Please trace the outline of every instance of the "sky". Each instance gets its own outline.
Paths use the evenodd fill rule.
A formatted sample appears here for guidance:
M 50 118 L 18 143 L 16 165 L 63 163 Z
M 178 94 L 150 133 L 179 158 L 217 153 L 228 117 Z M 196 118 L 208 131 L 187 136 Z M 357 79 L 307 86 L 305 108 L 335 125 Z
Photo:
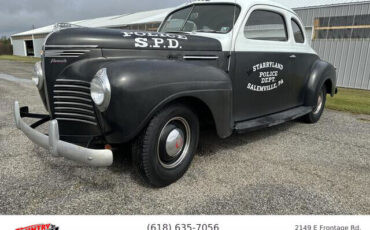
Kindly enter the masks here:
M 190 0 L 0 0 L 0 36 L 9 36 L 16 33 L 30 30 L 34 27 L 37 28 L 53 24 L 57 22 L 67 22 L 85 19 L 131 13 L 142 11 L 174 7 L 189 1 Z
M 0 36 L 9 36 L 13 34 L 41 27 L 54 24 L 57 22 L 67 22 L 86 19 L 123 14 L 128 13 L 132 13 L 149 10 L 160 9 L 177 6 L 186 2 L 190 2 L 192 0 L 0 0 Z M 359 0 L 274 0 L 292 7 L 296 4 L 312 4 L 312 2 L 321 3 L 335 3 L 339 1 L 344 2 Z

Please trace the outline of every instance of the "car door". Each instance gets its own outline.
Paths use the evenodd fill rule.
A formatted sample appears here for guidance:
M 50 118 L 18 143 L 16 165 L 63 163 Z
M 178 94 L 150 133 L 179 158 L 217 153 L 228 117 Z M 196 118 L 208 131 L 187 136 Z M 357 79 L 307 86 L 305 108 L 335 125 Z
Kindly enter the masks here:
M 291 15 L 290 20 L 290 26 L 293 36 L 291 57 L 290 64 L 291 65 L 290 70 L 291 74 L 290 75 L 293 80 L 295 80 L 291 82 L 295 84 L 290 89 L 293 95 L 298 95 L 297 100 L 298 105 L 303 105 L 304 101 L 305 91 L 305 87 L 307 83 L 310 71 L 315 60 L 319 58 L 316 53 L 311 47 L 308 40 L 305 35 L 302 24 L 298 18 L 294 15 Z
M 238 32 L 235 42 L 234 62 L 232 67 L 234 71 L 232 76 L 233 80 L 234 100 L 234 115 L 235 121 L 242 121 L 286 110 L 293 107 L 297 106 L 297 92 L 291 89 L 295 86 L 294 81 L 291 77 L 291 59 L 295 57 L 292 54 L 292 42 L 288 25 L 289 18 L 285 10 L 276 7 L 260 5 L 250 9 L 245 18 L 241 27 Z

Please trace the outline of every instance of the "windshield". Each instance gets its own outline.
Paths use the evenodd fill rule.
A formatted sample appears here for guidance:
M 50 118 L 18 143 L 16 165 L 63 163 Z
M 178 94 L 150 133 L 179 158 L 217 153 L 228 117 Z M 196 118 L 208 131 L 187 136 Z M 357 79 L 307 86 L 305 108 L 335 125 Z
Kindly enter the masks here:
M 235 22 L 238 17 L 240 12 L 240 7 L 230 4 L 200 4 L 187 7 L 177 11 L 168 16 L 166 20 L 161 27 L 160 32 L 198 32 L 221 33 L 227 33 L 231 31 L 233 27 L 234 16 L 235 18 Z

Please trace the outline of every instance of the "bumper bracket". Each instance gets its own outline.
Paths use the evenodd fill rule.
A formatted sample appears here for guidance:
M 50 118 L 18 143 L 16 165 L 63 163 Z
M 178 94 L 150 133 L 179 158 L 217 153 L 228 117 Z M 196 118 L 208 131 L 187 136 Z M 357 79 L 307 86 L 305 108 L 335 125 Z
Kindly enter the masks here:
M 14 104 L 14 116 L 16 127 L 22 131 L 31 141 L 40 146 L 50 151 L 51 155 L 56 157 L 61 156 L 71 160 L 79 162 L 84 163 L 91 166 L 103 167 L 110 166 L 113 162 L 113 154 L 111 150 L 105 149 L 98 150 L 94 149 L 85 148 L 77 145 L 62 141 L 59 139 L 59 135 L 58 120 L 51 120 L 49 126 L 49 134 L 47 135 L 43 134 L 32 127 L 28 125 L 22 120 L 21 116 L 21 110 L 17 101 Z M 47 121 L 45 117 L 41 117 L 42 115 L 37 115 L 37 118 L 41 118 Z M 28 113 L 28 108 L 27 111 L 22 111 Z

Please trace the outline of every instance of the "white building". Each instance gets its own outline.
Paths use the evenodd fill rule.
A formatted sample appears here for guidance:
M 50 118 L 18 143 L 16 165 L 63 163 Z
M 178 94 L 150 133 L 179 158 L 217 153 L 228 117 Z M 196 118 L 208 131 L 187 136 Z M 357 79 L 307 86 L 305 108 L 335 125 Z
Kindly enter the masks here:
M 129 29 L 138 30 L 148 30 L 152 31 L 157 29 L 160 24 L 166 16 L 173 8 L 164 9 L 127 14 L 97 18 L 93 19 L 76 21 L 65 23 L 84 27 L 107 28 Z M 13 54 L 19 56 L 31 56 L 40 57 L 42 49 L 46 36 L 51 32 L 52 32 L 57 24 L 55 25 L 51 25 L 20 33 L 12 35 L 11 39 L 13 47 Z

